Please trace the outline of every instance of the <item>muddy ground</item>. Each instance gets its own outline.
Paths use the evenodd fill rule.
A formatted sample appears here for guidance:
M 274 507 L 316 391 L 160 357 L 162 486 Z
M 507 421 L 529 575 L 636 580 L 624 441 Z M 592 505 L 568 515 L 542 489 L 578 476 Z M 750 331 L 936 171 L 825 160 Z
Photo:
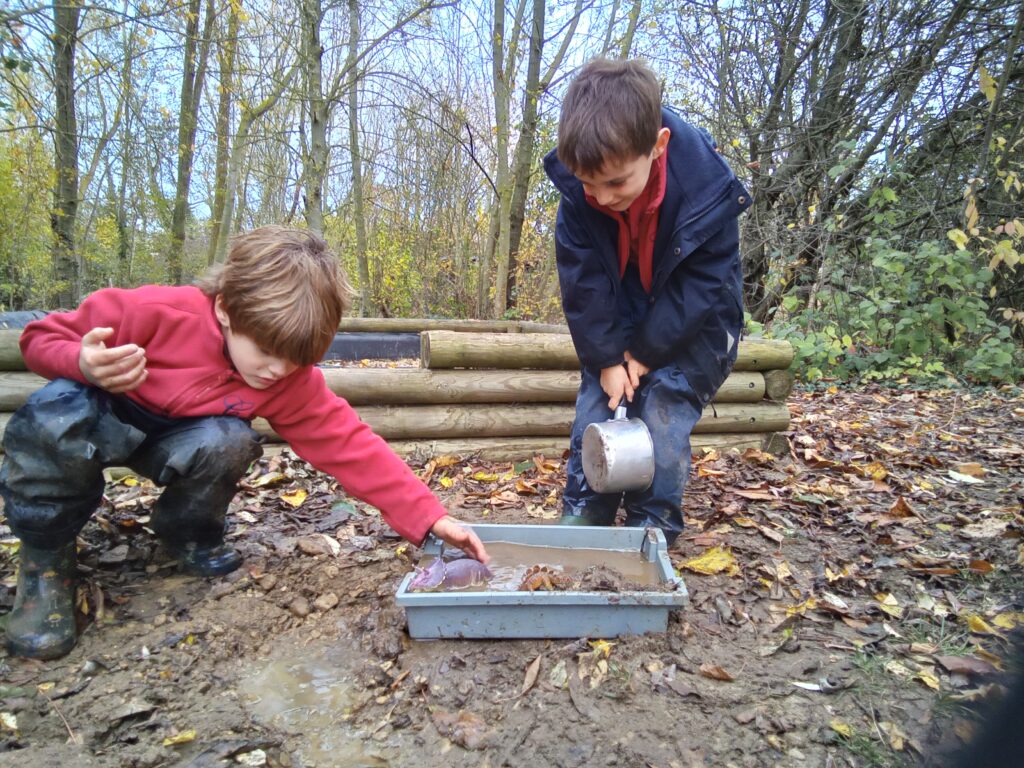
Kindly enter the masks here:
M 130 476 L 110 483 L 104 505 L 80 537 L 82 632 L 77 648 L 61 661 L 42 663 L 0 657 L 0 765 L 36 768 L 55 766 L 563 766 L 935 766 L 975 730 L 974 703 L 998 696 L 1008 665 L 1002 662 L 1020 619 L 1024 469 L 1024 398 L 1020 391 L 832 390 L 792 396 L 793 427 L 783 454 L 707 455 L 696 464 L 684 505 L 689 529 L 670 552 L 691 593 L 690 607 L 672 614 L 665 634 L 607 640 L 411 641 L 393 595 L 418 553 L 390 534 L 378 516 L 288 454 L 261 459 L 231 508 L 230 537 L 247 558 L 243 569 L 227 578 L 204 580 L 178 574 L 144 526 L 156 489 Z M 562 456 L 515 465 L 445 460 L 414 464 L 457 516 L 469 521 L 550 524 L 558 509 Z M 0 611 L 12 605 L 17 547 L 7 534 L 0 559 Z

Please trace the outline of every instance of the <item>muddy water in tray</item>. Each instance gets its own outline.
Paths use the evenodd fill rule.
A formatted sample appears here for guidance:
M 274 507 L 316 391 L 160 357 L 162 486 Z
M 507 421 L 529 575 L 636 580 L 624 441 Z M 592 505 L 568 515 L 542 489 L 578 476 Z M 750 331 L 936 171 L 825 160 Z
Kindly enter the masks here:
M 345 715 L 356 701 L 355 675 L 347 658 L 356 655 L 341 649 L 310 646 L 295 649 L 287 658 L 271 661 L 239 683 L 239 688 L 248 709 L 259 721 L 287 733 L 301 737 L 303 743 L 299 750 L 304 768 L 367 768 L 389 765 L 387 749 L 370 741 L 346 722 Z
M 589 567 L 599 565 L 618 571 L 626 581 L 656 587 L 659 583 L 659 575 L 656 564 L 645 559 L 639 550 L 617 550 L 551 547 L 502 542 L 487 542 L 485 546 L 492 559 L 488 566 L 494 575 L 485 587 L 477 586 L 457 591 L 465 591 L 486 589 L 496 591 L 514 591 L 518 589 L 528 568 L 537 565 L 545 566 L 576 579 Z M 434 557 L 424 557 L 419 564 L 422 568 L 433 561 Z

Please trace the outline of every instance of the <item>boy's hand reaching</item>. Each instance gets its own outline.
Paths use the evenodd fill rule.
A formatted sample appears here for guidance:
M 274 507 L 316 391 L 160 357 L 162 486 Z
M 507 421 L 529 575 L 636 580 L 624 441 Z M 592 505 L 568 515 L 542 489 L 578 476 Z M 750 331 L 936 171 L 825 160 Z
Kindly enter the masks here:
M 456 520 L 448 515 L 437 520 L 431 528 L 431 532 L 446 543 L 461 550 L 473 558 L 486 565 L 490 559 L 479 537 L 471 530 L 463 526 Z
M 120 394 L 137 388 L 147 379 L 145 350 L 134 344 L 129 344 L 111 348 L 106 347 L 104 340 L 110 338 L 114 332 L 112 328 L 94 328 L 82 337 L 79 359 L 80 370 L 88 382 L 113 394 Z

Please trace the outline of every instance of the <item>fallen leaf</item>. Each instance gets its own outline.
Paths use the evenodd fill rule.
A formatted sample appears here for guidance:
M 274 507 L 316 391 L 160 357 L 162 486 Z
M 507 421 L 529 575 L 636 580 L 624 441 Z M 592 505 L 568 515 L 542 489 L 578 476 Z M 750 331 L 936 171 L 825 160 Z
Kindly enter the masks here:
M 993 617 L 992 624 L 1002 629 L 1010 630 L 1024 623 L 1024 613 L 1013 612 L 1000 613 Z
M 853 727 L 847 723 L 838 719 L 833 719 L 830 723 L 830 728 L 841 736 L 847 739 L 852 738 L 854 731 Z
M 967 623 L 970 631 L 979 634 L 997 634 L 997 631 L 986 622 L 982 617 L 975 614 L 971 614 L 967 616 Z
M 967 676 L 986 675 L 996 671 L 994 666 L 987 661 L 969 656 L 936 655 L 933 660 L 950 674 L 957 674 Z
M 966 484 L 981 484 L 985 482 L 970 475 L 960 473 L 953 470 L 948 470 L 948 476 L 956 482 Z
M 705 663 L 700 666 L 699 670 L 702 675 L 708 678 L 725 682 L 730 682 L 734 681 L 733 676 L 727 672 L 724 668 L 718 665 L 713 665 L 709 663 Z
M 163 740 L 163 746 L 173 746 L 193 742 L 196 737 L 196 730 L 190 729 L 179 733 Z
M 703 575 L 713 575 L 726 571 L 730 576 L 739 574 L 739 568 L 734 557 L 729 549 L 719 546 L 709 549 L 699 556 L 683 562 L 681 567 Z
M 249 484 L 254 488 L 259 488 L 264 487 L 287 480 L 288 479 L 286 475 L 280 472 L 269 472 L 262 475 Z
M 885 734 L 889 741 L 890 747 L 896 751 L 903 751 L 907 740 L 906 734 L 894 723 L 887 721 L 880 721 L 878 724 L 879 729 Z
M 298 489 L 291 493 L 281 493 L 280 498 L 294 508 L 298 508 L 304 502 L 307 497 L 307 491 L 302 489 Z
M 551 671 L 548 678 L 550 684 L 557 689 L 564 689 L 568 683 L 568 673 L 566 663 L 564 659 L 560 659 Z
M 916 673 L 915 678 L 920 680 L 928 687 L 936 691 L 940 689 L 940 683 L 937 677 L 931 672 L 923 668 Z
M 977 478 L 984 476 L 988 471 L 981 465 L 977 463 L 965 463 L 957 466 L 957 472 L 964 475 Z
M 902 618 L 903 611 L 894 595 L 890 593 L 880 593 L 875 596 L 881 610 L 895 618 Z
M 519 696 L 525 695 L 535 684 L 541 667 L 542 655 L 538 655 L 528 667 L 526 671 L 525 676 Z

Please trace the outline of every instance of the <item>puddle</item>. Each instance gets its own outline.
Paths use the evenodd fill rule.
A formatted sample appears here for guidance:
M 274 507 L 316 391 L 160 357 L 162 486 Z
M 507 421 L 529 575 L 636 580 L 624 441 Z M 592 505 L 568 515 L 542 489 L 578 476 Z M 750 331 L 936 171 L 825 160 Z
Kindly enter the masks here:
M 298 751 L 304 768 L 373 768 L 389 765 L 389 761 L 367 736 L 353 728 L 344 719 L 344 715 L 356 701 L 355 675 L 346 662 L 355 655 L 343 648 L 304 647 L 295 649 L 289 658 L 274 660 L 245 676 L 239 683 L 239 690 L 247 708 L 261 723 L 302 738 L 303 743 Z
M 645 559 L 639 550 L 615 550 L 542 546 L 496 541 L 489 541 L 486 545 L 491 561 L 488 566 L 494 575 L 487 585 L 489 591 L 517 591 L 527 569 L 535 565 L 543 565 L 571 576 L 577 576 L 591 566 L 602 565 L 618 571 L 626 581 L 653 586 L 658 585 L 660 581 L 657 565 Z M 418 565 L 425 566 L 433 561 L 434 557 L 424 557 Z

